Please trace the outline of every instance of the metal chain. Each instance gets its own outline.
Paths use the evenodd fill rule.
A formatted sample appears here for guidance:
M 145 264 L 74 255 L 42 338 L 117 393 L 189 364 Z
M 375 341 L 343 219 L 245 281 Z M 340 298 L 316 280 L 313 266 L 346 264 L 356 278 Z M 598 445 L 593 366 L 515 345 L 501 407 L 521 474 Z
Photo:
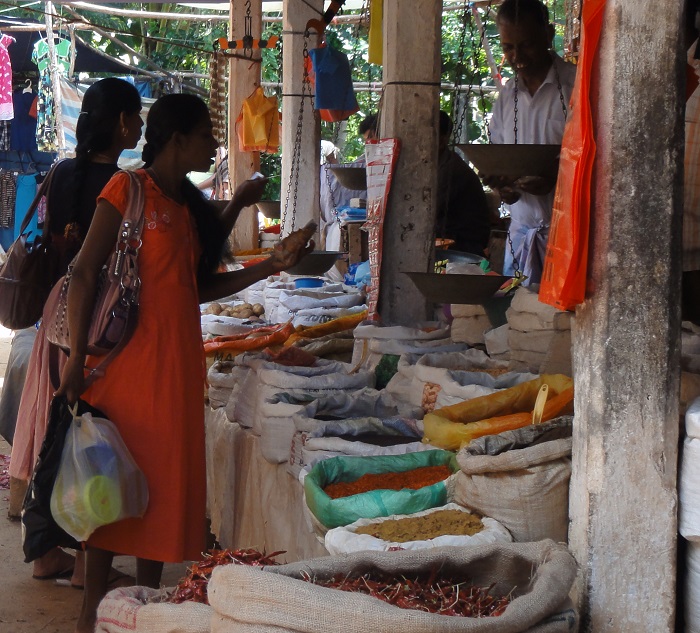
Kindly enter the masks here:
M 465 0 L 463 8 L 462 23 L 462 30 L 459 43 L 458 50 L 457 62 L 455 70 L 453 100 L 452 105 L 452 116 L 455 123 L 451 140 L 453 145 L 460 142 L 466 116 L 467 107 L 463 106 L 459 112 L 457 112 L 459 107 L 458 98 L 460 94 L 459 88 L 462 86 L 462 79 L 465 69 L 464 61 L 466 50 L 466 37 L 468 26 L 469 26 L 473 50 L 474 35 L 473 30 L 473 20 L 470 20 L 471 14 L 468 2 Z M 468 102 L 472 81 L 465 96 L 465 102 Z
M 514 144 L 518 144 L 518 104 L 519 82 L 517 72 L 517 70 L 513 77 L 514 81 Z
M 252 59 L 253 55 L 252 19 L 251 12 L 251 0 L 246 0 L 245 6 L 246 10 L 246 14 L 244 20 L 243 55 Z
M 287 187 L 286 198 L 284 207 L 281 217 L 281 223 L 284 231 L 286 222 L 290 199 L 292 192 L 292 183 L 294 187 L 293 195 L 292 212 L 290 233 L 296 229 L 296 213 L 297 209 L 301 153 L 301 147 L 303 132 L 303 125 L 305 102 L 307 95 L 311 100 L 313 110 L 314 108 L 314 100 L 310 85 L 310 80 L 308 70 L 309 57 L 308 48 L 308 39 L 309 35 L 308 31 L 305 35 L 303 50 L 304 65 L 302 91 L 300 101 L 295 139 L 292 155 L 290 174 L 290 178 Z

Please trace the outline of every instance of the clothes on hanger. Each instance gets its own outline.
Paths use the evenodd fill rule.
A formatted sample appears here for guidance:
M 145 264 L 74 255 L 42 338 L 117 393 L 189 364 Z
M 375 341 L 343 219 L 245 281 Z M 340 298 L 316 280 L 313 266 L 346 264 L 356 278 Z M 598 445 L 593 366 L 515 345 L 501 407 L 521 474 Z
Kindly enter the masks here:
M 9 149 L 19 151 L 30 151 L 38 149 L 37 142 L 37 111 L 35 106 L 34 110 L 34 116 L 32 116 L 32 108 L 35 104 L 37 97 L 33 92 L 26 93 L 23 89 L 16 89 L 13 94 L 13 102 L 15 115 L 10 130 L 10 145 Z
M 16 185 L 16 174 L 10 171 L 0 171 L 0 228 L 5 229 L 14 229 L 15 217 Z
M 0 37 L 0 121 L 7 121 L 13 119 L 14 115 L 12 95 L 12 72 L 10 56 L 8 49 L 9 45 L 15 42 L 15 38 L 3 33 Z
M 36 141 L 39 151 L 52 152 L 57 151 L 58 147 L 51 74 L 49 70 L 49 46 L 45 37 L 36 42 L 32 55 L 32 60 L 37 66 L 39 70 L 39 79 L 37 109 Z M 55 38 L 55 43 L 59 74 L 67 77 L 70 67 L 71 42 L 66 39 Z

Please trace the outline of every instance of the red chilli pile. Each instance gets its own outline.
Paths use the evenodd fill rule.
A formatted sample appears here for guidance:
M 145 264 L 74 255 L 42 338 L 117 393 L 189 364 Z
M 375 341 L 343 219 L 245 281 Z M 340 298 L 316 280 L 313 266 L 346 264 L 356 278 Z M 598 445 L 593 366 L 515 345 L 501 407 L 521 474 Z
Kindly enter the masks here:
M 477 618 L 501 616 L 511 601 L 513 590 L 506 596 L 491 595 L 495 584 L 485 588 L 447 578 L 435 578 L 436 574 L 426 578 L 409 579 L 405 577 L 396 577 L 380 572 L 371 572 L 358 576 L 337 576 L 325 581 L 308 576 L 303 579 L 307 581 L 322 586 L 339 590 L 366 594 L 400 608 L 418 610 L 435 614 Z
M 169 597 L 167 601 L 178 604 L 187 601 L 208 604 L 208 585 L 213 569 L 218 566 L 232 564 L 255 566 L 261 566 L 278 565 L 274 558 L 287 552 L 279 551 L 267 555 L 254 549 L 241 549 L 235 550 L 225 549 L 223 550 L 210 550 L 204 555 L 204 559 L 188 568 L 186 576 L 179 582 L 174 591 Z

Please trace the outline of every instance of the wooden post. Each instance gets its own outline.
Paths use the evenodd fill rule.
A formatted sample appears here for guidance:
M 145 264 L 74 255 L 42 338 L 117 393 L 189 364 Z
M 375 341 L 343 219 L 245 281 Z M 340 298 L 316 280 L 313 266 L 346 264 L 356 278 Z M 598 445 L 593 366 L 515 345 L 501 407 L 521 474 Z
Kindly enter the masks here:
M 65 157 L 66 148 L 65 137 L 63 126 L 62 103 L 60 77 L 55 43 L 54 38 L 52 20 L 54 16 L 53 2 L 47 1 L 45 5 L 46 38 L 49 51 L 49 69 L 51 76 L 52 89 L 54 101 L 54 111 L 56 131 L 58 157 L 61 158 Z
M 304 35 L 308 19 L 319 19 L 323 12 L 323 0 L 284 0 L 283 11 L 283 95 L 281 200 L 281 212 L 283 220 L 282 234 L 286 235 L 294 228 L 300 228 L 312 219 L 318 222 L 320 213 L 319 189 L 320 169 L 320 119 L 313 110 L 310 99 L 305 98 L 302 128 L 298 135 L 299 115 L 304 73 Z M 299 177 L 297 183 L 291 168 L 295 151 L 298 155 Z M 317 45 L 316 32 L 312 32 L 306 43 L 309 50 Z
M 250 177 L 260 168 L 260 157 L 258 152 L 240 152 L 235 127 L 235 122 L 241 109 L 243 101 L 250 96 L 261 83 L 261 50 L 253 50 L 251 59 L 230 58 L 228 137 L 230 192 L 234 192 L 236 187 Z M 232 0 L 230 6 L 230 40 L 241 39 L 245 33 L 246 5 L 250 11 L 252 34 L 255 39 L 260 38 L 262 31 L 262 0 L 252 0 L 248 3 L 236 0 Z M 258 240 L 259 236 L 257 206 L 245 207 L 236 222 L 233 234 L 233 252 L 258 248 Z
M 381 137 L 398 137 L 401 142 L 400 154 L 393 177 L 384 225 L 379 312 L 384 321 L 407 324 L 425 320 L 428 315 L 428 304 L 403 271 L 426 272 L 432 259 L 437 195 L 438 140 L 441 26 L 442 4 L 440 0 L 415 0 L 408 9 L 404 0 L 385 0 L 383 30 L 384 81 L 385 85 L 380 121 Z
M 575 417 L 570 510 L 570 545 L 580 567 L 577 589 L 582 618 L 581 633 L 671 632 L 675 630 L 677 520 L 677 464 L 679 384 L 681 240 L 683 152 L 683 78 L 685 54 L 680 43 L 683 2 L 664 2 L 662 11 L 654 0 L 608 0 L 594 79 L 599 96 L 593 103 L 597 150 L 594 186 L 592 251 L 590 257 L 590 298 L 578 309 L 574 335 Z

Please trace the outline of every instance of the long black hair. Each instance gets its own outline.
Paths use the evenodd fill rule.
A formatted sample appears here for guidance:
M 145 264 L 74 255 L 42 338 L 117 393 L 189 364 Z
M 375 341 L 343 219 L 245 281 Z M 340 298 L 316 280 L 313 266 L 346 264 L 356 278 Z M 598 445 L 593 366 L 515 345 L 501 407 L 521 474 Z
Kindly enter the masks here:
M 72 190 L 73 214 L 71 221 L 75 221 L 75 215 L 80 207 L 80 201 L 89 163 L 93 154 L 106 151 L 112 146 L 115 132 L 120 124 L 120 114 L 133 115 L 141 110 L 141 98 L 137 89 L 127 81 L 116 78 L 105 78 L 94 83 L 85 92 L 76 125 L 76 159 Z M 88 227 L 82 227 L 86 231 Z
M 169 141 L 174 133 L 189 134 L 198 124 L 211 119 L 207 105 L 199 97 L 189 94 L 169 94 L 158 99 L 150 109 L 147 118 L 145 136 L 146 143 L 143 150 L 142 157 L 146 168 L 150 166 Z M 183 178 L 181 192 L 195 221 L 202 249 L 198 272 L 199 276 L 210 274 L 215 271 L 227 253 L 227 237 L 223 231 L 214 206 L 208 203 L 201 192 L 188 178 Z

